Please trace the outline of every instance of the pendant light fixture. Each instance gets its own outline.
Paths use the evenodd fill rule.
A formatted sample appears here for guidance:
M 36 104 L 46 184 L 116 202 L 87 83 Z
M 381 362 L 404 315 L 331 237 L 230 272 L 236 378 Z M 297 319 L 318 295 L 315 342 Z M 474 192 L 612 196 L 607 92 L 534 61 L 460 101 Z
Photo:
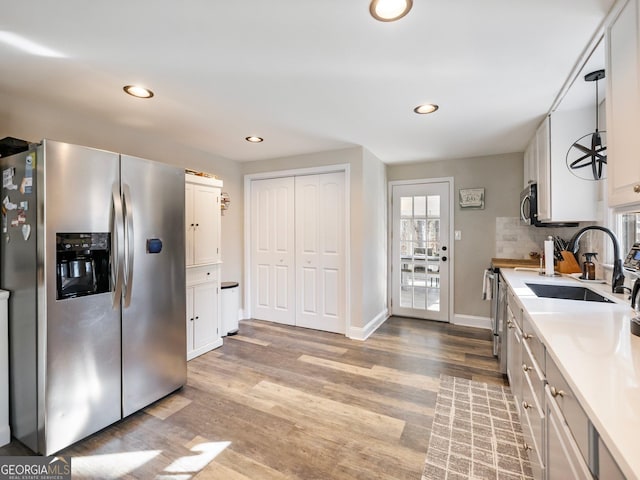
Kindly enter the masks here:
M 384 22 L 391 22 L 399 19 L 405 16 L 411 9 L 413 4 L 413 0 L 372 0 L 370 4 L 370 14 L 377 20 Z
M 595 110 L 596 112 L 596 123 L 594 132 L 583 136 L 574 142 L 567 153 L 566 161 L 569 169 L 574 175 L 587 180 L 598 180 L 603 179 L 604 167 L 607 163 L 606 145 L 601 136 L 607 132 L 599 130 L 599 108 L 598 81 L 605 78 L 605 70 L 601 69 L 585 75 L 584 80 L 588 82 L 595 82 L 596 98 Z

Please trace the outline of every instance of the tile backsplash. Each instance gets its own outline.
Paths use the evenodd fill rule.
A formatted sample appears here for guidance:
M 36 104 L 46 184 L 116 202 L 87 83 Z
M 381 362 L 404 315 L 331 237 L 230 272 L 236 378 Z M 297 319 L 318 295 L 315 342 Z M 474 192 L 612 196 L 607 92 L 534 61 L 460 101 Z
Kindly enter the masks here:
M 568 242 L 579 229 L 590 223 L 581 223 L 579 227 L 534 227 L 521 225 L 518 217 L 496 217 L 496 244 L 495 257 L 500 258 L 530 258 L 530 252 L 542 253 L 543 249 L 544 241 L 549 235 L 554 236 L 559 236 Z M 580 241 L 582 247 L 584 241 Z

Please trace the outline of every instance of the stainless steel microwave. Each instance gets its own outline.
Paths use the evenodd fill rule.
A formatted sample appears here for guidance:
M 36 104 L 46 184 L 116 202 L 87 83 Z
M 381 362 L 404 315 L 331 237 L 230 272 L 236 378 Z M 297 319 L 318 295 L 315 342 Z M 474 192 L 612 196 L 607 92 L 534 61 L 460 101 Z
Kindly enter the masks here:
M 577 222 L 542 222 L 538 220 L 538 192 L 536 183 L 531 183 L 521 192 L 520 199 L 520 224 L 539 227 L 575 227 L 579 225 Z
M 521 192 L 520 199 L 520 223 L 523 225 L 537 225 L 537 183 L 531 183 Z

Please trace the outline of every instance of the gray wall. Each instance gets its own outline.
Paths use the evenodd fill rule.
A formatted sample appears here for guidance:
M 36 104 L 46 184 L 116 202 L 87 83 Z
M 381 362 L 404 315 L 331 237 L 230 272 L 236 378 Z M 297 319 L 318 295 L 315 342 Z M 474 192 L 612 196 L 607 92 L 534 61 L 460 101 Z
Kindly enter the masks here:
M 242 174 L 249 174 L 282 171 L 330 165 L 350 164 L 350 193 L 351 287 L 350 291 L 351 303 L 351 327 L 362 328 L 375 318 L 384 313 L 386 305 L 386 184 L 384 164 L 372 154 L 360 147 L 350 148 L 246 163 L 242 163 Z
M 156 137 L 146 133 L 143 127 L 129 128 L 118 126 L 106 119 L 92 117 L 88 111 L 84 112 L 65 111 L 53 106 L 47 106 L 31 101 L 0 94 L 0 138 L 10 136 L 36 142 L 46 138 L 128 154 L 196 170 L 203 171 L 217 175 L 224 183 L 223 191 L 228 192 L 231 198 L 231 205 L 222 218 L 222 262 L 222 279 L 240 281 L 242 277 L 243 193 L 242 178 L 239 164 L 234 161 L 170 142 L 161 137 Z
M 494 254 L 496 241 L 495 234 L 496 217 L 519 217 L 519 196 L 522 189 L 523 177 L 523 153 L 514 153 L 501 155 L 453 160 L 427 162 L 387 166 L 388 181 L 445 177 L 454 177 L 454 230 L 462 231 L 462 240 L 455 242 L 454 275 L 454 314 L 461 315 L 488 317 L 490 304 L 481 300 L 483 270 L 488 267 Z M 485 187 L 485 208 L 481 210 L 461 210 L 458 203 L 458 189 L 475 187 Z
M 363 157 L 363 196 L 362 215 L 357 221 L 361 222 L 362 238 L 362 254 L 352 251 L 352 255 L 361 257 L 362 263 L 363 290 L 362 295 L 362 310 L 364 319 L 372 320 L 387 310 L 387 223 L 388 218 L 387 211 L 387 185 L 386 166 L 370 152 L 365 149 Z

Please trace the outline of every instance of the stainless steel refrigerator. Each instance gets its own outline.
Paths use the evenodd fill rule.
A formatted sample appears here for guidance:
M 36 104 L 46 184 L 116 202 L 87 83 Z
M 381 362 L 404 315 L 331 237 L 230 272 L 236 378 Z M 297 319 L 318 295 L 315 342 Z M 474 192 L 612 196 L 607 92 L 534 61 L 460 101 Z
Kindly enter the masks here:
M 176 167 L 116 153 L 46 140 L 32 150 L 0 159 L 3 174 L 1 264 L 0 287 L 11 292 L 9 303 L 10 343 L 10 424 L 13 436 L 37 453 L 49 455 L 127 416 L 181 387 L 186 382 L 184 171 Z

